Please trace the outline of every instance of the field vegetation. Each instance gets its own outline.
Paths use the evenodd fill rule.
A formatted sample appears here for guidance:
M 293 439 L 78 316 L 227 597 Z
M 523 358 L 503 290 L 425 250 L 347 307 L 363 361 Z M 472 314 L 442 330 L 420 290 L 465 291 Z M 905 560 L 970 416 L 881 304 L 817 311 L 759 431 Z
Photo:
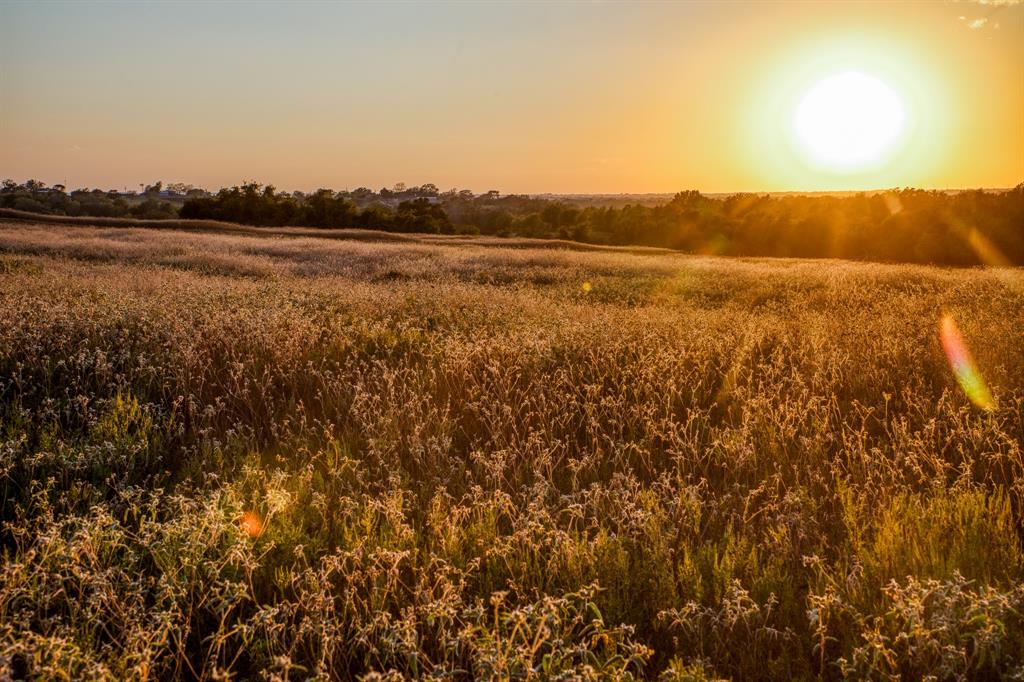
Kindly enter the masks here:
M 1019 679 L 1024 677 L 1024 275 L 1012 268 L 958 269 L 836 261 L 745 259 L 467 239 L 370 242 L 291 233 L 231 234 L 6 222 L 0 233 L 0 675 L 49 679 L 876 679 Z M 943 320 L 954 320 L 992 396 L 981 406 L 964 394 L 939 340 Z

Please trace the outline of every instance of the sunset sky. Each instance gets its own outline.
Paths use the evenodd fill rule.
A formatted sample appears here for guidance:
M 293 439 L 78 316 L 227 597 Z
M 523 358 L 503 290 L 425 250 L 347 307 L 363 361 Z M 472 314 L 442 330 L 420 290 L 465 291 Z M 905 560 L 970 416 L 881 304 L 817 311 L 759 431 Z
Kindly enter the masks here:
M 708 192 L 935 187 L 1007 187 L 1024 181 L 1024 4 L 1012 0 L 894 3 L 509 3 L 385 4 L 29 3 L 0 1 L 0 176 L 106 189 L 156 181 L 183 182 L 214 189 L 252 178 L 285 189 L 380 187 L 400 182 L 508 192 L 561 193 L 669 192 L 690 188 Z M 795 119 L 801 102 L 823 78 L 851 72 L 865 75 L 900 102 L 900 128 L 880 157 L 854 167 L 818 163 Z

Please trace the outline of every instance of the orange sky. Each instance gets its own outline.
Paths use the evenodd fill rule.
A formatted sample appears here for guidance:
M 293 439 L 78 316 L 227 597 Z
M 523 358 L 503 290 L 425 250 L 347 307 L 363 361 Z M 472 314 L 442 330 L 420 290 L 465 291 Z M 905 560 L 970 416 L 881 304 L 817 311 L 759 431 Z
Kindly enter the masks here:
M 669 192 L 692 187 L 706 192 L 848 189 L 900 186 L 948 187 L 1011 186 L 1024 180 L 1024 4 L 1011 0 L 979 2 L 858 3 L 402 4 L 0 4 L 0 176 L 80 186 L 130 188 L 159 179 L 215 188 L 253 178 L 286 189 L 375 187 L 404 183 L 512 192 Z M 905 100 L 912 125 L 897 149 L 875 167 L 854 172 L 813 167 L 787 136 L 795 101 L 818 79 L 848 68 L 878 76 Z

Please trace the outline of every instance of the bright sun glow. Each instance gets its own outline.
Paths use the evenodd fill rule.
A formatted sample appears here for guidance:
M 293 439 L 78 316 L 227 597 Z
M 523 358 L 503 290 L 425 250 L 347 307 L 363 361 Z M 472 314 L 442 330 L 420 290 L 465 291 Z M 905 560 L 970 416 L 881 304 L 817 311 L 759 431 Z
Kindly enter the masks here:
M 813 161 L 823 166 L 837 170 L 856 170 L 880 161 L 892 150 L 903 134 L 905 123 L 904 105 L 898 94 L 877 78 L 855 71 L 848 71 L 827 77 L 816 84 L 804 95 L 797 106 L 793 123 L 798 138 Z

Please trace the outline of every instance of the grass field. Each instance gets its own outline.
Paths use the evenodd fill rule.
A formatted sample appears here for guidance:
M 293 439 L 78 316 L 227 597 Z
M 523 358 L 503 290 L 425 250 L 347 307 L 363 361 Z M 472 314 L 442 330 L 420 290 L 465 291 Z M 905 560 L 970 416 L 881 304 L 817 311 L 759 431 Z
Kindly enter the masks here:
M 292 234 L 266 236 L 6 222 L 0 230 L 0 672 L 44 678 L 395 679 L 402 677 L 582 679 L 1024 679 L 1024 274 L 1016 270 L 949 269 L 830 261 L 717 259 L 655 252 L 583 251 L 467 239 L 370 242 Z M 993 394 L 988 410 L 971 403 L 958 384 L 938 338 L 943 317 L 954 320 Z

